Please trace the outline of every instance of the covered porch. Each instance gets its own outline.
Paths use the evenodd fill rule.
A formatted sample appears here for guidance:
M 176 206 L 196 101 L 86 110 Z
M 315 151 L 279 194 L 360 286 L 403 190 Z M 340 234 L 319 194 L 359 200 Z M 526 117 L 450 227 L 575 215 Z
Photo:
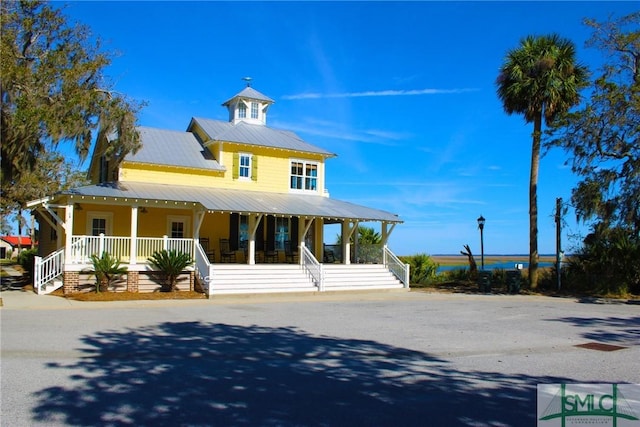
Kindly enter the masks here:
M 172 186 L 128 182 L 89 186 L 30 203 L 40 224 L 41 236 L 50 235 L 50 241 L 40 245 L 43 251 L 37 261 L 37 289 L 44 288 L 52 281 L 64 281 L 64 272 L 78 272 L 89 267 L 90 257 L 106 252 L 120 259 L 131 272 L 151 270 L 147 260 L 156 250 L 171 249 L 190 254 L 195 261 L 193 271 L 196 278 L 212 295 L 216 266 L 223 264 L 239 264 L 252 267 L 255 272 L 263 264 L 290 264 L 303 271 L 317 290 L 322 290 L 322 264 L 326 262 L 347 266 L 356 263 L 391 265 L 403 286 L 408 286 L 408 270 L 387 247 L 389 235 L 400 220 L 393 214 L 335 200 L 328 197 Z M 359 224 L 373 221 L 380 223 L 382 242 L 378 249 L 361 246 L 356 238 Z M 332 258 L 328 261 L 324 238 L 324 224 L 340 224 L 341 243 L 339 250 L 331 247 Z

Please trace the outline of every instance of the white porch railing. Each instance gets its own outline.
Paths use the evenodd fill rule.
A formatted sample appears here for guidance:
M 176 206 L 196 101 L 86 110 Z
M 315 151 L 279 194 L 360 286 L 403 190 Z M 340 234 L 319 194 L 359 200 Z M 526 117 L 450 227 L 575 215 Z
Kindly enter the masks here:
M 72 236 L 70 263 L 89 263 L 91 255 L 101 256 L 104 251 L 115 257 L 123 261 L 145 262 L 152 256 L 154 252 L 162 250 L 176 250 L 180 252 L 188 253 L 193 259 L 194 255 L 194 239 L 186 238 L 170 238 L 166 236 L 160 238 L 144 237 L 137 237 L 136 241 L 137 253 L 134 261 L 131 258 L 131 237 L 111 236 L 106 236 L 102 233 L 98 236 L 78 235 Z
M 199 282 L 205 285 L 205 291 L 208 296 L 211 296 L 213 289 L 211 280 L 213 276 L 213 266 L 209 261 L 209 259 L 203 247 L 199 243 L 194 245 L 195 247 L 195 253 L 194 257 L 195 263 L 195 273 Z
M 388 249 L 387 245 L 384 245 L 383 256 L 383 263 L 389 270 L 393 274 L 402 282 L 405 288 L 409 288 L 410 284 L 410 268 L 409 264 L 405 264 L 392 252 Z
M 300 263 L 303 269 L 312 280 L 320 292 L 324 291 L 324 284 L 323 271 L 322 264 L 316 259 L 311 251 L 302 243 L 300 247 Z
M 197 240 L 180 238 L 159 238 L 139 237 L 136 242 L 137 254 L 135 261 L 131 259 L 131 237 L 101 236 L 73 236 L 70 253 L 70 258 L 65 259 L 65 252 L 64 248 L 44 258 L 36 257 L 34 272 L 34 287 L 37 293 L 43 293 L 48 292 L 46 284 L 63 273 L 65 264 L 89 264 L 91 255 L 99 255 L 105 251 L 124 262 L 134 263 L 138 262 L 145 263 L 154 252 L 165 249 L 170 250 L 174 249 L 189 254 L 195 261 L 195 269 L 199 281 L 205 285 L 208 296 L 212 294 L 214 285 L 211 280 L 214 273 L 214 266 L 210 263 L 207 255 Z M 300 265 L 309 279 L 320 292 L 325 291 L 325 272 L 322 264 L 318 261 L 310 250 L 302 243 L 300 247 Z M 401 262 L 399 258 L 388 249 L 385 244 L 382 255 L 384 265 L 407 289 L 409 286 L 409 265 Z
M 34 257 L 34 284 L 33 282 L 34 289 L 37 294 L 45 294 L 45 285 L 50 281 L 61 275 L 63 273 L 64 259 L 64 248 L 63 248 L 43 258 L 38 256 Z

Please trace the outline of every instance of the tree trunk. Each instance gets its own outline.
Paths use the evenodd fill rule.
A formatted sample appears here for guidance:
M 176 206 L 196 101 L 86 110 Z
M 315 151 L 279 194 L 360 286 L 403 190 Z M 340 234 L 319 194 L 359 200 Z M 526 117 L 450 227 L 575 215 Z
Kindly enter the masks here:
M 529 204 L 530 226 L 529 275 L 529 281 L 532 289 L 537 289 L 538 273 L 538 244 L 537 239 L 538 235 L 537 216 L 537 187 L 540 153 L 541 132 L 542 122 L 542 111 L 534 118 L 534 127 L 531 158 L 530 183 L 529 186 Z
M 18 214 L 17 218 L 18 222 L 18 233 L 17 240 L 18 250 L 18 254 L 23 251 L 22 250 L 22 210 L 20 207 L 18 210 Z
M 464 245 L 464 247 L 466 251 L 460 251 L 461 254 L 467 256 L 470 267 L 470 271 L 471 275 L 473 275 L 477 274 L 477 265 L 474 258 L 471 250 L 469 245 Z
M 109 281 L 108 277 L 104 276 L 98 280 L 97 290 L 96 288 L 97 293 L 103 292 L 107 292 L 108 290 Z

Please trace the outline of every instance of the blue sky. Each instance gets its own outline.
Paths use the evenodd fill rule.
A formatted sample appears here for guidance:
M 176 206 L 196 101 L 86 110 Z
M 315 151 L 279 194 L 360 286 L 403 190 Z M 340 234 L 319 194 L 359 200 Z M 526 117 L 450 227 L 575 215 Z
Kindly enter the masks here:
M 532 125 L 519 116 L 506 116 L 495 91 L 495 78 L 507 50 L 517 47 L 521 37 L 555 32 L 575 42 L 579 61 L 595 71 L 603 59 L 601 52 L 583 46 L 592 32 L 582 24 L 583 17 L 604 20 L 611 14 L 619 17 L 638 9 L 635 2 L 171 2 L 70 2 L 63 11 L 70 20 L 84 23 L 103 40 L 105 49 L 120 52 L 106 72 L 118 91 L 148 104 L 140 114 L 140 125 L 185 131 L 192 116 L 227 120 L 227 111 L 220 105 L 244 87 L 242 77 L 251 76 L 253 87 L 276 101 L 269 111 L 268 126 L 293 130 L 307 141 L 338 154 L 338 158 L 328 159 L 326 184 L 332 197 L 397 213 L 405 222 L 394 229 L 389 244 L 399 255 L 458 253 L 466 243 L 479 254 L 480 241 L 476 218 L 482 214 L 486 219 L 484 246 L 486 254 L 528 254 L 528 187 Z M 577 180 L 565 164 L 566 156 L 562 151 L 552 151 L 541 160 L 538 188 L 540 253 L 555 253 L 554 207 L 557 196 L 567 201 Z M 563 237 L 565 251 L 577 242 L 567 236 L 586 232 L 570 209 Z

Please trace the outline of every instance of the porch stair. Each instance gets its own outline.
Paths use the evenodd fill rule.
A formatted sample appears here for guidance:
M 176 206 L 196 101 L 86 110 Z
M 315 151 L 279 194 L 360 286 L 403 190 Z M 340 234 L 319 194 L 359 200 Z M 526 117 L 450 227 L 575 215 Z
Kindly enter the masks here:
M 323 264 L 324 280 L 324 291 L 355 290 L 400 289 L 404 287 L 402 283 L 382 264 L 352 264 L 348 265 L 338 264 Z
M 49 294 L 62 287 L 63 286 L 62 275 L 61 275 L 48 282 L 42 287 L 41 286 L 41 290 L 40 294 L 44 295 Z
M 314 292 L 319 289 L 311 281 L 299 264 L 257 264 L 253 265 L 239 264 L 213 264 L 213 274 L 209 282 L 210 290 L 210 295 L 233 294 L 293 292 Z

